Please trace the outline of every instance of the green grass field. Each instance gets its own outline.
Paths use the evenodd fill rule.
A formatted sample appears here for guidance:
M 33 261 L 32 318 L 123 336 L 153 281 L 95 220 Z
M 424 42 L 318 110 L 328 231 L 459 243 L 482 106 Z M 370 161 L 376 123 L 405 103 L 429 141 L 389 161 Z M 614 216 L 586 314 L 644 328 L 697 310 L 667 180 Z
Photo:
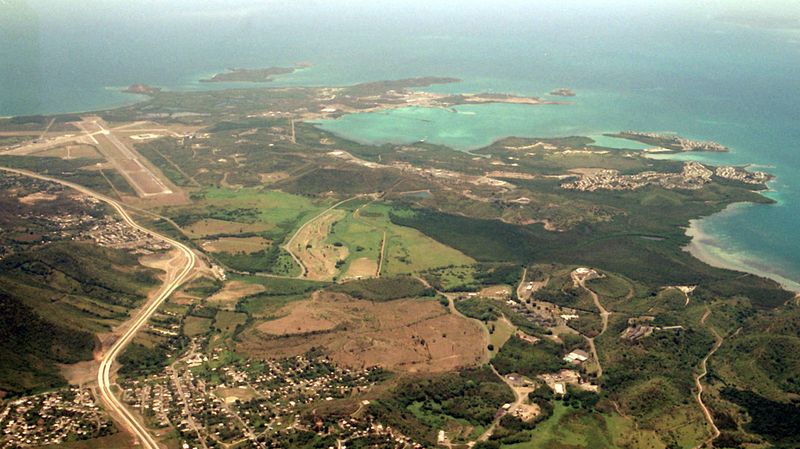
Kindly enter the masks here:
M 478 289 L 478 284 L 475 278 L 475 266 L 455 266 L 441 269 L 426 275 L 426 279 L 442 291 L 473 291 Z
M 493 353 L 495 353 L 501 349 L 505 343 L 509 340 L 516 330 L 515 326 L 505 319 L 498 319 L 487 324 L 492 330 L 489 341 L 493 348 Z
M 666 446 L 650 431 L 635 430 L 632 422 L 617 415 L 612 416 L 596 412 L 579 409 L 575 409 L 565 405 L 560 401 L 556 401 L 553 414 L 550 418 L 539 424 L 531 433 L 530 441 L 509 445 L 504 445 L 502 449 L 581 449 L 585 448 L 600 449 L 643 449 L 647 448 L 662 449 Z
M 216 315 L 214 322 L 214 327 L 224 335 L 229 336 L 233 334 L 239 325 L 243 325 L 247 320 L 247 314 L 239 312 L 220 310 Z
M 325 201 L 318 204 L 308 198 L 275 190 L 266 190 L 247 188 L 242 189 L 208 188 L 204 193 L 203 204 L 216 208 L 231 209 L 239 208 L 256 210 L 255 221 L 268 224 L 278 227 L 285 223 L 290 223 L 296 221 L 304 222 L 326 207 Z
M 367 203 L 355 203 L 346 205 L 348 213 L 343 219 L 335 223 L 326 242 L 333 244 L 340 243 L 348 247 L 350 255 L 341 267 L 341 273 L 346 273 L 354 259 L 365 258 L 378 262 L 381 252 L 381 244 L 385 233 L 386 238 L 381 275 L 392 275 L 416 273 L 432 268 L 473 263 L 474 260 L 457 251 L 438 242 L 414 229 L 393 224 L 389 218 L 392 206 L 382 203 Z
M 211 328 L 212 322 L 211 318 L 205 318 L 193 316 L 187 316 L 185 319 L 183 333 L 189 337 L 192 337 L 205 334 L 209 332 Z
M 170 216 L 192 240 L 213 237 L 262 237 L 273 242 L 269 248 L 254 252 L 219 252 L 209 255 L 225 266 L 235 270 L 247 272 L 268 272 L 281 275 L 294 275 L 299 273 L 299 268 L 290 256 L 281 246 L 300 226 L 330 205 L 330 200 L 312 200 L 308 198 L 279 191 L 255 188 L 232 189 L 228 188 L 211 187 L 193 195 L 193 205 L 167 209 L 164 213 Z

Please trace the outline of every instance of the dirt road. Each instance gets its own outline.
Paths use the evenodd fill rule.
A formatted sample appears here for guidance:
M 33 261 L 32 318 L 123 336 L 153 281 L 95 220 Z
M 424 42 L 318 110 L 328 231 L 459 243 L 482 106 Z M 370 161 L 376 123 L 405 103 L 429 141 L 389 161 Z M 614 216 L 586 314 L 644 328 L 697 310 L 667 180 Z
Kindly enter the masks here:
M 525 401 L 525 396 L 521 395 L 513 384 L 505 377 L 498 372 L 492 364 L 488 365 L 496 375 L 506 383 L 513 393 L 515 397 L 515 399 L 508 411 L 512 411 L 521 405 Z M 502 418 L 506 414 L 498 414 L 488 428 L 478 437 L 476 441 L 487 441 L 491 436 Z
M 582 288 L 589 293 L 593 300 L 595 306 L 600 313 L 602 324 L 601 332 L 596 337 L 585 337 L 590 347 L 594 359 L 597 365 L 597 377 L 599 378 L 603 376 L 603 371 L 596 347 L 595 342 L 595 338 L 602 336 L 606 332 L 608 325 L 608 318 L 610 314 L 604 307 L 600 301 L 599 296 L 585 285 L 585 280 L 582 279 L 577 281 Z
M 707 374 L 707 361 L 719 348 L 722 344 L 724 339 L 713 327 L 705 325 L 706 320 L 711 312 L 710 308 L 706 307 L 705 311 L 699 323 L 705 326 L 714 334 L 715 342 L 711 349 L 701 361 L 700 366 L 700 371 L 695 377 L 696 399 L 712 432 L 711 436 L 707 440 L 702 443 L 697 445 L 695 449 L 708 446 L 721 434 L 714 421 L 713 416 L 708 408 L 703 401 L 702 396 L 704 389 L 701 381 Z

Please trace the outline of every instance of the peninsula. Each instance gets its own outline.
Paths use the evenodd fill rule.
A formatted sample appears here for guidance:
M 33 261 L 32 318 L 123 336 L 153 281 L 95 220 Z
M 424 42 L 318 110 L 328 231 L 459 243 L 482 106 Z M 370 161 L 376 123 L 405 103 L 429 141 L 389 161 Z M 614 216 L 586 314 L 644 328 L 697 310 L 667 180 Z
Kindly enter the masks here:
M 209 78 L 199 80 L 202 82 L 238 82 L 261 83 L 265 83 L 274 81 L 275 76 L 290 74 L 301 68 L 307 67 L 306 65 L 302 66 L 298 66 L 292 67 L 273 67 L 256 69 L 238 68 L 231 68 L 224 72 L 218 73 Z
M 624 131 L 616 134 L 605 134 L 606 136 L 633 140 L 660 148 L 677 152 L 690 152 L 694 151 L 717 152 L 726 152 L 730 150 L 727 147 L 719 143 L 711 141 L 701 141 L 688 139 L 677 135 L 650 132 L 628 131 Z

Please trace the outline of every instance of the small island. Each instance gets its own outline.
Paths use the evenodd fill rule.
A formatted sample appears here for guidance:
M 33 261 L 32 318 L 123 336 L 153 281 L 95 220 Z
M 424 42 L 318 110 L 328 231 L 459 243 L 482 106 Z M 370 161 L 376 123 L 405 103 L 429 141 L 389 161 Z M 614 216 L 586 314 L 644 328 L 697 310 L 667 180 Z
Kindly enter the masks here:
M 726 152 L 730 149 L 719 143 L 711 141 L 698 141 L 685 138 L 672 134 L 663 134 L 650 132 L 624 131 L 617 134 L 605 134 L 606 136 L 631 140 L 639 142 L 672 151 L 679 152 L 704 151 L 707 152 Z
M 572 89 L 566 88 L 557 88 L 548 93 L 550 94 L 548 95 L 555 96 L 568 97 L 572 97 L 576 96 L 576 94 Z
M 529 97 L 517 96 L 509 94 L 493 93 L 480 93 L 476 94 L 461 94 L 441 99 L 441 103 L 448 106 L 459 105 L 495 103 L 531 104 L 534 105 L 550 103 L 544 101 L 538 97 Z
M 256 69 L 238 68 L 229 68 L 227 72 L 219 73 L 210 78 L 199 80 L 202 82 L 246 82 L 261 83 L 274 81 L 275 76 L 290 74 L 299 69 L 309 67 L 310 64 L 299 64 L 293 67 L 273 67 Z
M 148 95 L 154 95 L 161 92 L 161 88 L 150 86 L 146 84 L 133 84 L 121 92 Z
M 469 105 L 495 103 L 538 105 L 549 104 L 547 105 L 568 104 L 567 102 L 548 101 L 536 96 L 519 96 L 510 94 L 498 93 L 477 93 L 473 94 L 467 93 L 444 96 L 435 99 L 435 104 L 441 107 L 449 107 L 461 105 Z

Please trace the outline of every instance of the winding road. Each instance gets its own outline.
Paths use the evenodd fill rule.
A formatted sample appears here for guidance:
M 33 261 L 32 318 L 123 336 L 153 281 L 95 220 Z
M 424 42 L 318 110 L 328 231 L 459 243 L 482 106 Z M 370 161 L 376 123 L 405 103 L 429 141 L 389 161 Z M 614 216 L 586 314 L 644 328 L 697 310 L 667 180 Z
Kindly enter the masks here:
M 578 283 L 579 286 L 589 293 L 593 300 L 595 306 L 598 310 L 601 316 L 602 326 L 600 333 L 594 337 L 590 337 L 584 336 L 589 344 L 593 357 L 597 365 L 597 378 L 602 377 L 603 371 L 596 347 L 595 342 L 595 338 L 602 336 L 606 332 L 608 325 L 608 318 L 611 313 L 607 311 L 599 300 L 599 296 L 585 285 L 585 279 L 578 279 L 577 277 L 573 276 L 574 281 Z
M 97 377 L 99 395 L 106 408 L 140 443 L 145 449 L 160 449 L 159 444 L 146 428 L 116 396 L 112 388 L 112 368 L 116 358 L 166 299 L 188 278 L 196 263 L 197 257 L 188 247 L 177 241 L 143 227 L 133 220 L 122 205 L 113 199 L 76 184 L 25 170 L 1 167 L 0 170 L 44 181 L 56 183 L 97 199 L 104 202 L 113 208 L 129 226 L 163 241 L 179 250 L 183 266 L 176 274 L 168 275 L 160 289 L 141 309 L 132 319 L 122 325 L 123 333 L 102 356 Z
M 702 380 L 707 374 L 707 363 L 709 359 L 720 347 L 725 339 L 712 327 L 705 324 L 706 320 L 711 313 L 710 309 L 706 307 L 705 311 L 700 320 L 700 324 L 705 326 L 711 331 L 715 338 L 715 342 L 711 349 L 701 361 L 700 366 L 700 371 L 695 377 L 696 395 L 696 399 L 712 432 L 709 438 L 705 441 L 697 446 L 696 449 L 710 445 L 721 434 L 714 421 L 713 416 L 708 408 L 705 404 L 702 398 L 704 388 L 702 384 Z

